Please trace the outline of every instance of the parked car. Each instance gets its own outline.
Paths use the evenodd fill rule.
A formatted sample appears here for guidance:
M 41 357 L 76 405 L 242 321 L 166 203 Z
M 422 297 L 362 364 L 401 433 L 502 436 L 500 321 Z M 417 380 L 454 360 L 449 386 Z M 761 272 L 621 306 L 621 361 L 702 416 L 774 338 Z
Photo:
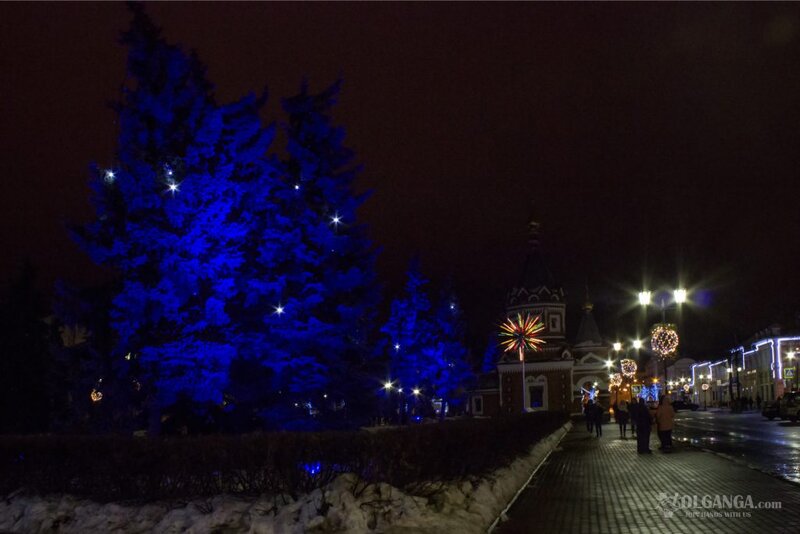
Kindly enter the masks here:
M 677 400 L 672 403 L 673 408 L 676 412 L 680 410 L 688 410 L 695 411 L 699 408 L 698 404 L 693 403 L 680 400 Z
M 770 420 L 774 420 L 776 417 L 780 417 L 779 405 L 778 401 L 773 401 L 769 402 L 765 402 L 762 411 L 762 416 Z
M 797 393 L 793 393 L 786 393 L 780 402 L 779 415 L 782 419 L 787 419 L 792 422 L 796 422 L 800 416 L 800 400 Z

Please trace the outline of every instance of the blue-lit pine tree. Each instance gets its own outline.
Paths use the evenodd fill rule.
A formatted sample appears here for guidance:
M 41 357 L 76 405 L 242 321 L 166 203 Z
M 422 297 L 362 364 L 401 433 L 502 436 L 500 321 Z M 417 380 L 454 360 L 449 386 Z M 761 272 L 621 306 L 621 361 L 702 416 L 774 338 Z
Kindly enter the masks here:
M 323 396 L 312 400 L 327 410 L 347 414 L 349 418 L 364 412 L 373 399 L 363 395 L 371 392 L 367 378 L 370 363 L 367 342 L 373 327 L 378 296 L 374 271 L 375 251 L 358 222 L 356 212 L 367 196 L 355 194 L 354 182 L 358 169 L 353 163 L 353 152 L 343 145 L 345 130 L 331 122 L 330 113 L 341 89 L 338 82 L 320 93 L 312 94 L 304 83 L 299 94 L 282 102 L 287 116 L 288 158 L 284 163 L 284 176 L 287 184 L 295 194 L 294 212 L 296 217 L 304 221 L 302 239 L 310 255 L 306 262 L 312 275 L 308 285 L 315 289 L 318 302 L 308 312 L 314 317 L 314 328 L 308 332 L 313 343 L 308 348 L 324 366 L 328 379 Z
M 464 388 L 471 377 L 466 346 L 464 342 L 464 328 L 460 309 L 457 300 L 451 291 L 445 291 L 435 305 L 431 302 L 427 288 L 428 282 L 420 271 L 418 262 L 414 261 L 410 267 L 403 294 L 392 301 L 389 319 L 380 331 L 385 335 L 390 356 L 389 369 L 390 377 L 398 388 L 402 387 L 406 395 L 418 389 L 420 394 L 413 401 L 422 405 L 436 398 L 441 401 L 440 415 L 444 417 L 444 406 L 460 401 Z
M 480 369 L 481 373 L 488 373 L 496 371 L 501 352 L 497 339 L 497 334 L 493 332 L 489 336 L 482 360 Z
M 443 291 L 434 315 L 436 338 L 429 357 L 429 364 L 431 368 L 430 383 L 433 395 L 442 400 L 441 417 L 445 415 L 445 406 L 453 407 L 459 404 L 463 399 L 466 387 L 473 376 L 468 361 L 469 354 L 465 341 L 465 327 L 461 309 L 453 291 Z
M 96 262 L 113 267 L 121 277 L 122 287 L 113 299 L 112 324 L 117 336 L 115 357 L 130 354 L 139 360 L 154 420 L 161 408 L 175 402 L 180 393 L 198 402 L 220 402 L 229 366 L 235 354 L 225 303 L 236 289 L 236 269 L 243 260 L 238 238 L 244 229 L 229 217 L 241 205 L 242 189 L 228 175 L 232 166 L 219 152 L 224 120 L 222 111 L 214 104 L 211 88 L 198 61 L 165 42 L 139 5 L 134 5 L 134 23 L 122 39 L 129 49 L 128 66 L 129 84 L 118 107 L 120 132 L 117 162 L 112 168 L 97 171 L 93 184 L 97 219 L 86 227 L 80 238 Z
M 429 387 L 430 369 L 428 360 L 436 343 L 436 327 L 432 314 L 432 306 L 426 287 L 429 283 L 420 271 L 418 263 L 415 259 L 408 270 L 406 283 L 402 294 L 391 302 L 389 318 L 380 331 L 385 336 L 384 341 L 388 342 L 389 362 L 389 377 L 397 387 L 402 387 L 407 391 L 417 388 Z M 430 396 L 429 388 L 426 397 Z
M 150 401 L 151 429 L 156 430 L 161 410 L 181 398 L 191 403 L 219 406 L 230 385 L 231 364 L 238 359 L 268 368 L 272 382 L 264 386 L 278 391 L 287 381 L 287 362 L 302 363 L 303 357 L 287 348 L 299 324 L 292 322 L 293 290 L 306 282 L 303 274 L 291 275 L 291 254 L 304 256 L 293 221 L 281 211 L 282 184 L 275 165 L 265 158 L 273 133 L 259 124 L 258 110 L 263 102 L 251 96 L 228 106 L 217 105 L 199 60 L 166 43 L 139 5 L 133 5 L 134 22 L 122 41 L 129 46 L 128 71 L 130 83 L 118 108 L 121 127 L 117 162 L 111 169 L 97 170 L 93 183 L 97 219 L 78 232 L 78 239 L 97 262 L 114 268 L 121 278 L 121 288 L 113 300 L 111 323 L 116 334 L 115 357 L 135 360 Z

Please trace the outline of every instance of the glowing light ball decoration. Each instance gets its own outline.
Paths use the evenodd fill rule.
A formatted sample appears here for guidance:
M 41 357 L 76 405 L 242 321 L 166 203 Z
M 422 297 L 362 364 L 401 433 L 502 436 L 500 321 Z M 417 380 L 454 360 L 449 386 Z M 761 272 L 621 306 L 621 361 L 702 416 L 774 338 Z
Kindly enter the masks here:
M 638 366 L 636 361 L 632 359 L 624 359 L 620 361 L 620 365 L 621 371 L 623 376 L 627 378 L 632 378 L 636 373 L 638 369 Z
M 525 362 L 524 355 L 526 350 L 536 351 L 540 350 L 540 346 L 546 342 L 539 337 L 540 332 L 545 329 L 540 315 L 533 317 L 529 314 L 522 315 L 518 313 L 515 318 L 509 317 L 500 327 L 499 335 L 505 352 L 510 352 L 514 351 L 518 352 L 522 367 L 523 411 L 527 411 L 527 406 L 525 380 Z
M 622 384 L 623 380 L 622 374 L 618 373 L 612 373 L 614 374 L 609 375 L 609 383 L 611 387 L 618 387 Z
M 690 386 L 687 384 L 683 386 L 684 393 L 685 391 L 687 394 L 690 390 Z
M 92 389 L 90 396 L 92 402 L 98 402 L 102 400 L 103 396 L 102 392 L 96 389 Z
M 679 339 L 675 325 L 671 324 L 656 324 L 651 331 L 651 349 L 662 359 L 666 359 L 674 356 L 678 347 Z

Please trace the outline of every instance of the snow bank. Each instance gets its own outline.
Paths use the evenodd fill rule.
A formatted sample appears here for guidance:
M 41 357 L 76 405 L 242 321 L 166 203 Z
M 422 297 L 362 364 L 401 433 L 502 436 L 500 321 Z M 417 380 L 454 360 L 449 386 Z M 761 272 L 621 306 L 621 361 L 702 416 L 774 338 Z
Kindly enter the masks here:
M 223 495 L 187 503 L 166 503 L 131 506 L 113 503 L 101 504 L 68 496 L 34 497 L 12 496 L 0 502 L 0 532 L 55 532 L 72 533 L 122 531 L 129 533 L 176 533 L 238 532 L 275 534 L 343 532 L 426 533 L 455 532 L 463 533 L 484 532 L 505 508 L 533 471 L 569 429 L 571 422 L 530 448 L 529 454 L 483 478 L 448 484 L 429 498 L 409 495 L 399 489 L 383 483 L 366 486 L 352 474 L 341 475 L 325 488 L 315 490 L 295 500 L 288 496 L 264 496 L 255 500 Z

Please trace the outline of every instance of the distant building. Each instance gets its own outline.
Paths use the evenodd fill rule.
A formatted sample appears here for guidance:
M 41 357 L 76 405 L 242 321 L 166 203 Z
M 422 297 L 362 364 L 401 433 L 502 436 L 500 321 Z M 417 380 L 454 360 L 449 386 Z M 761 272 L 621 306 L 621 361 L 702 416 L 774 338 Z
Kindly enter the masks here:
M 784 395 L 788 391 L 793 391 L 798 388 L 797 373 L 797 362 L 800 351 L 800 335 L 782 335 L 780 325 L 773 325 L 749 338 L 747 345 L 732 348 L 725 357 L 696 363 L 691 366 L 693 394 L 694 402 L 703 405 L 716 406 L 727 405 L 731 398 L 735 399 L 741 397 L 766 400 L 773 400 Z M 703 389 L 703 384 L 708 384 L 707 389 Z
M 692 367 L 696 364 L 696 360 L 688 357 L 684 357 L 676 360 L 666 366 L 666 380 L 668 387 L 668 391 L 673 399 L 690 399 L 692 392 Z

